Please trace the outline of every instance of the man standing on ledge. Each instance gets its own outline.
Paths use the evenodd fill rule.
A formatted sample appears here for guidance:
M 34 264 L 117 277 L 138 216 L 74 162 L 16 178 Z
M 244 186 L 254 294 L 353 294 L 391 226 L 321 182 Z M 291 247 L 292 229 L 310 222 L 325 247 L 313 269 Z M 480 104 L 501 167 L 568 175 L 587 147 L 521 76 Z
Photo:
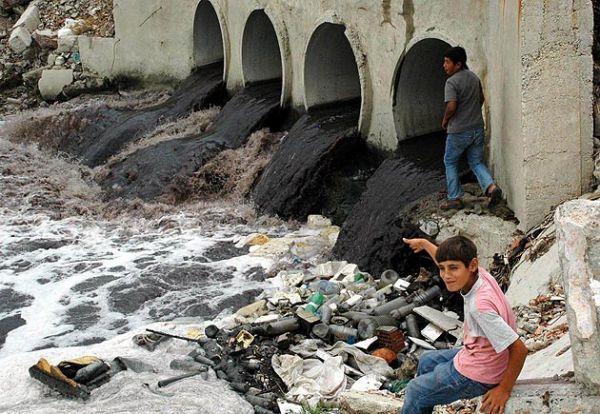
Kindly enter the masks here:
M 502 191 L 495 182 L 489 171 L 483 163 L 484 145 L 484 124 L 481 108 L 484 102 L 484 96 L 480 80 L 467 66 L 467 57 L 464 47 L 454 47 L 445 52 L 443 67 L 448 76 L 445 87 L 445 101 L 446 107 L 442 127 L 448 131 L 444 160 L 447 180 L 448 200 L 440 206 L 444 210 L 463 208 L 462 198 L 464 194 L 458 174 L 458 164 L 462 154 L 466 153 L 468 164 L 475 175 L 485 195 L 490 197 L 489 207 L 494 207 L 502 198 Z

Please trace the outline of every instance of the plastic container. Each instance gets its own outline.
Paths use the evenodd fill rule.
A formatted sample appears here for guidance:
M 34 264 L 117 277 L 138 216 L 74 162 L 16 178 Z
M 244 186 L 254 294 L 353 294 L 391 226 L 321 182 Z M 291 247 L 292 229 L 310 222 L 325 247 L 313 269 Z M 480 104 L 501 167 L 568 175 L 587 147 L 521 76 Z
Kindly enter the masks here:
M 406 325 L 409 336 L 416 337 L 414 338 L 419 338 L 421 337 L 419 328 L 417 322 L 417 318 L 414 314 L 410 314 L 406 316 Z
M 363 319 L 359 322 L 358 327 L 358 332 L 359 338 L 364 339 L 372 338 L 376 333 L 377 328 L 381 326 L 396 326 L 396 321 L 393 317 L 387 316 L 376 316 Z
M 338 339 L 347 340 L 352 337 L 357 337 L 358 335 L 358 330 L 356 329 L 344 326 L 334 325 L 330 325 L 329 328 L 330 333 Z
M 380 280 L 380 287 L 384 287 L 388 285 L 392 285 L 399 279 L 399 275 L 396 271 L 392 269 L 389 269 L 384 271 L 381 275 Z
M 329 333 L 329 326 L 324 323 L 320 323 L 315 325 L 314 325 L 312 329 L 312 333 L 317 337 L 321 339 L 322 339 L 326 338 Z
M 340 284 L 325 280 L 322 280 L 318 282 L 316 290 L 326 296 L 334 295 L 339 293 L 341 289 L 341 288 Z

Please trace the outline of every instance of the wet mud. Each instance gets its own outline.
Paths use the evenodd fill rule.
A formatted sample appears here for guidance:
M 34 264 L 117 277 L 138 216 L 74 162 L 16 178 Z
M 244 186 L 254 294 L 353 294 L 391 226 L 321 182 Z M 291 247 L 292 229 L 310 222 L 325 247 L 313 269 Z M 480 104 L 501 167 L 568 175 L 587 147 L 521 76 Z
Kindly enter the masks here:
M 443 157 L 445 142 L 445 135 L 435 134 L 405 141 L 400 146 L 395 157 L 384 161 L 367 183 L 367 188 L 343 225 L 337 242 L 333 250 L 333 255 L 337 258 L 351 261 L 375 274 L 380 274 L 384 269 L 393 268 L 402 274 L 413 272 L 424 264 L 432 264 L 426 256 L 415 256 L 402 241 L 403 237 L 421 237 L 425 236 L 416 225 L 405 220 L 400 213 L 405 206 L 425 196 L 443 190 L 445 183 Z
M 300 118 L 291 129 L 272 158 L 258 182 L 253 192 L 253 198 L 260 211 L 269 214 L 277 215 L 283 218 L 304 220 L 309 214 L 323 214 L 334 219 L 336 223 L 341 223 L 364 188 L 365 178 L 374 170 L 373 166 L 377 159 L 375 152 L 370 150 L 357 131 L 360 106 L 358 102 L 349 102 L 312 110 Z
M 219 103 L 224 94 L 224 85 L 222 81 L 221 65 L 212 65 L 198 69 L 177 88 L 171 97 L 164 102 L 142 109 L 126 109 L 104 108 L 93 116 L 92 120 L 82 125 L 71 134 L 66 134 L 60 141 L 58 149 L 79 158 L 83 164 L 90 166 L 100 165 L 124 148 L 129 143 L 135 140 L 163 123 L 185 116 L 191 112 L 207 107 L 210 103 Z

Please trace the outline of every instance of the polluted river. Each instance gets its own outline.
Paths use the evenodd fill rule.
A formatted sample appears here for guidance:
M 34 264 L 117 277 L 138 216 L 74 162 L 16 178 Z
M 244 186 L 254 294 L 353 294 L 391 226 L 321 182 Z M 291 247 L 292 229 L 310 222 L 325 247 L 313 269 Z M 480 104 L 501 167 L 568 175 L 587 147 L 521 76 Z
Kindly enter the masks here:
M 430 135 L 432 152 L 422 152 L 422 143 L 401 145 L 395 155 L 374 151 L 358 133 L 359 104 L 353 100 L 315 108 L 301 115 L 280 108 L 281 79 L 251 84 L 228 97 L 218 65 L 201 68 L 172 92 L 156 91 L 79 98 L 56 106 L 7 118 L 0 133 L 0 308 L 1 412 L 184 412 L 221 413 L 284 412 L 274 401 L 286 395 L 292 400 L 312 402 L 304 389 L 281 373 L 285 364 L 298 362 L 282 351 L 321 339 L 340 347 L 373 337 L 378 326 L 387 324 L 395 367 L 406 365 L 400 356 L 426 347 L 418 340 L 398 339 L 427 326 L 427 320 L 401 322 L 416 306 L 439 301 L 441 281 L 428 272 L 434 267 L 429 259 L 411 254 L 400 238 L 424 234 L 399 213 L 405 206 L 441 189 L 443 136 Z M 108 363 L 118 357 L 134 360 L 138 365 L 115 372 L 105 384 L 89 388 L 85 404 L 31 378 L 27 369 L 43 358 L 53 364 L 83 356 L 95 356 Z M 214 362 L 204 366 L 202 373 L 161 388 L 156 381 L 183 373 L 173 361 L 205 358 L 197 343 L 214 340 L 222 350 L 238 340 L 236 351 L 223 351 L 218 360 L 246 367 L 252 351 L 263 367 L 235 374 Z M 393 369 L 366 349 L 354 360 L 350 382 L 357 382 L 367 366 L 381 376 L 368 379 L 381 385 Z M 275 328 L 253 322 L 270 314 L 283 316 Z M 149 335 L 147 328 L 193 339 L 189 341 Z M 332 355 L 322 365 L 338 369 L 343 358 Z M 460 312 L 460 306 L 442 293 L 445 308 Z M 339 389 L 324 390 L 320 382 L 323 400 L 335 398 Z M 370 315 L 379 318 L 357 330 L 358 321 Z M 396 298 L 397 304 L 378 312 L 377 307 Z M 241 330 L 252 338 L 250 345 L 239 339 Z M 204 328 L 213 324 L 220 328 L 217 335 Z M 388 311 L 402 308 L 397 321 Z M 335 386 L 343 390 L 347 384 L 345 378 Z M 303 312 L 311 305 L 316 308 L 310 316 Z M 450 343 L 452 335 L 445 333 L 441 337 Z

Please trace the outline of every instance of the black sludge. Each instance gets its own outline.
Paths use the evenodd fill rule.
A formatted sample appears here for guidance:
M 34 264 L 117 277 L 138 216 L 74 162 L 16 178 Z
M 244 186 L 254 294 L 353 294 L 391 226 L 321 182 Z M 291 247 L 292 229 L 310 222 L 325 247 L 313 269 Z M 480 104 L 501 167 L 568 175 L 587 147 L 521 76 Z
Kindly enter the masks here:
M 89 166 L 96 166 L 104 163 L 107 159 L 116 154 L 128 144 L 145 133 L 152 130 L 162 123 L 176 119 L 193 111 L 203 108 L 216 101 L 224 93 L 224 85 L 222 81 L 222 64 L 216 64 L 198 69 L 182 83 L 169 99 L 163 103 L 143 109 L 118 110 L 108 108 L 97 115 L 96 120 L 77 133 L 76 139 L 69 139 L 61 149 L 80 158 L 83 163 Z
M 414 224 L 408 223 L 401 217 L 401 210 L 410 203 L 444 188 L 443 152 L 445 139 L 438 134 L 432 136 L 415 138 L 400 145 L 396 158 L 384 161 L 367 183 L 367 189 L 362 195 L 359 202 L 355 205 L 343 226 L 333 251 L 335 257 L 353 262 L 376 275 L 391 267 L 402 273 L 418 270 L 419 260 L 402 241 L 402 237 L 423 237 L 424 235 Z
M 359 104 L 351 103 L 311 111 L 300 118 L 294 125 L 269 163 L 253 192 L 253 198 L 261 211 L 288 219 L 292 218 L 305 219 L 308 214 L 323 213 L 339 222 L 345 219 L 344 204 L 353 204 L 363 190 L 359 183 L 357 189 L 351 190 L 345 177 L 360 175 L 362 169 L 368 170 L 367 159 L 372 158 L 365 142 L 358 134 Z M 339 191 L 342 187 L 347 191 Z M 361 157 L 365 162 L 359 161 Z
M 188 195 L 188 180 L 201 166 L 224 149 L 234 149 L 243 146 L 252 132 L 266 126 L 278 117 L 281 85 L 279 81 L 249 86 L 232 97 L 209 130 L 202 134 L 164 141 L 152 146 L 140 149 L 113 166 L 102 185 L 109 198 L 122 197 L 132 198 L 138 197 L 144 200 L 151 200 L 167 192 L 179 199 L 185 199 Z

